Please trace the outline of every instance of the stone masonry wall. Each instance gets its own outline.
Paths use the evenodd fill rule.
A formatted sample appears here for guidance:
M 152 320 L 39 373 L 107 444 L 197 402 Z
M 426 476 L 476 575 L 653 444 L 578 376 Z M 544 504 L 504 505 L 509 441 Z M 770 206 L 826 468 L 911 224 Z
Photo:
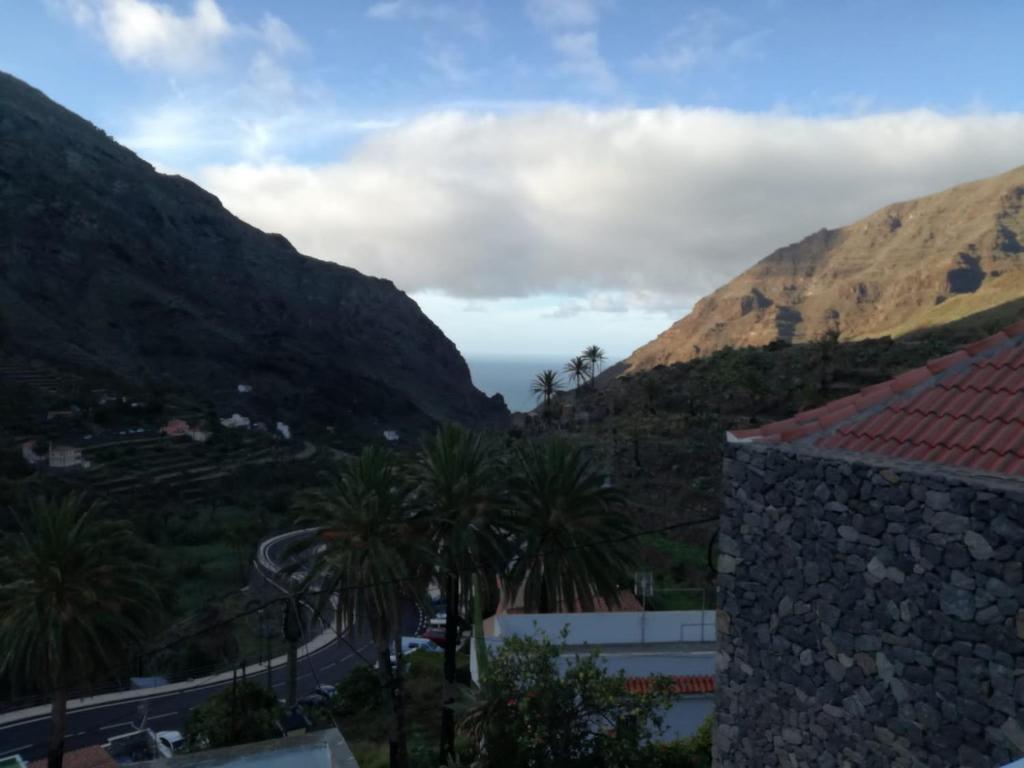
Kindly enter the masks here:
M 714 766 L 718 768 L 763 768 L 767 766 L 915 766 L 993 768 L 1024 753 L 1024 483 L 921 468 L 917 465 L 815 455 L 785 446 L 734 443 L 726 448 L 724 508 L 719 537 L 719 643 Z

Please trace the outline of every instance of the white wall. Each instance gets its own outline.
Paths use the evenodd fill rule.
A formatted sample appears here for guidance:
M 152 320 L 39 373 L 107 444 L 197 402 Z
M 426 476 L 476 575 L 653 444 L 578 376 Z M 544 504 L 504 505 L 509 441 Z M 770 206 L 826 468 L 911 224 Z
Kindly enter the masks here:
M 511 635 L 532 635 L 542 630 L 551 640 L 558 642 L 562 628 L 568 626 L 569 634 L 565 641 L 570 645 L 592 644 L 596 645 L 695 642 L 716 642 L 715 611 L 648 611 L 642 612 L 575 613 L 549 614 L 504 614 L 495 618 L 494 636 L 498 638 Z

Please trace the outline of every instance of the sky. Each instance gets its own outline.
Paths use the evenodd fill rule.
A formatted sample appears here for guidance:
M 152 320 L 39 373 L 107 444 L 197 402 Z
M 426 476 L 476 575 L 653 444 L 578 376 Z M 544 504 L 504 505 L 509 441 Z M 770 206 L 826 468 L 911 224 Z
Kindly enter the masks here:
M 620 358 L 668 327 L 705 295 L 774 250 L 824 227 L 843 226 L 884 205 L 1024 165 L 1024 98 L 1013 56 L 1024 21 L 1024 2 L 913 0 L 695 2 L 668 0 L 0 0 L 0 69 L 20 77 L 96 124 L 163 171 L 185 175 L 217 195 L 232 212 L 265 230 L 283 233 L 301 252 L 391 280 L 414 298 L 465 354 L 566 355 L 594 342 Z

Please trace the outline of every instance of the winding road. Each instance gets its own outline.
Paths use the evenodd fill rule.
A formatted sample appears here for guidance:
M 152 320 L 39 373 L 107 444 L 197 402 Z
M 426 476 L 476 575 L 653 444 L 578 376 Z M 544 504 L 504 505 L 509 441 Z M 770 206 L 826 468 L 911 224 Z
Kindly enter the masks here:
M 233 671 L 216 675 L 154 688 L 116 692 L 70 701 L 67 721 L 66 750 L 105 743 L 110 737 L 133 730 L 144 708 L 146 712 L 145 725 L 153 730 L 183 730 L 190 713 L 211 695 L 231 685 Z M 340 641 L 330 630 L 313 638 L 301 649 L 298 668 L 298 697 L 310 692 L 320 683 L 336 683 L 355 667 L 373 660 L 373 649 L 364 632 L 345 633 L 349 642 Z M 49 704 L 0 714 L 0 756 L 17 753 L 29 761 L 46 756 L 50 728 Z M 270 539 L 261 543 L 255 568 L 278 576 L 285 565 L 285 555 L 293 540 L 307 532 L 297 531 Z M 278 698 L 284 698 L 287 684 L 286 658 L 280 657 L 271 661 L 271 683 Z M 414 635 L 422 619 L 411 605 L 404 616 L 404 632 Z M 267 680 L 266 665 L 260 664 L 247 667 L 247 677 L 261 683 Z

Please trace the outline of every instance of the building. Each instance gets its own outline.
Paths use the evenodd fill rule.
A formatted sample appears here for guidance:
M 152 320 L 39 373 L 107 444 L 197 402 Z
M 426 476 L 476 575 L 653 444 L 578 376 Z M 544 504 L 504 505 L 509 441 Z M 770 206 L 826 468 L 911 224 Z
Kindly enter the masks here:
M 63 441 L 59 443 L 50 443 L 48 453 L 48 464 L 50 468 L 88 468 L 91 464 L 83 458 L 82 448 L 73 441 Z
M 235 413 L 230 417 L 220 420 L 221 424 L 226 428 L 232 429 L 235 428 L 242 428 L 249 429 L 251 426 L 251 421 L 248 417 Z
M 681 695 L 665 715 L 663 739 L 670 740 L 693 735 L 714 707 L 715 611 L 644 611 L 632 593 L 624 592 L 618 606 L 610 606 L 598 599 L 593 612 L 578 611 L 540 614 L 523 612 L 519 607 L 509 608 L 500 605 L 497 613 L 484 622 L 484 641 L 491 653 L 497 652 L 506 638 L 512 636 L 534 636 L 539 632 L 558 643 L 561 631 L 566 630 L 563 655 L 566 664 L 572 655 L 598 651 L 603 666 L 612 673 L 623 673 L 631 690 L 644 690 L 654 675 L 675 678 Z M 475 682 L 479 676 L 475 642 L 471 646 L 471 674 Z
M 237 392 L 243 394 L 252 393 L 253 389 L 252 385 L 248 384 L 241 383 L 237 385 Z
M 1023 321 L 991 337 L 862 392 L 760 429 L 730 433 L 726 447 L 724 501 L 719 538 L 719 604 L 715 766 L 734 768 L 770 766 L 988 766 L 1005 764 L 1024 755 L 1024 474 L 1024 325 Z
M 395 430 L 388 429 L 383 431 L 383 436 L 386 441 L 391 442 L 397 442 L 400 438 L 399 432 Z
M 182 419 L 174 418 L 169 421 L 160 431 L 169 437 L 180 437 L 188 435 L 191 429 L 189 424 Z
M 118 764 L 102 746 L 90 746 L 66 752 L 63 756 L 63 768 L 117 768 Z M 28 768 L 46 768 L 48 759 L 44 758 L 30 763 Z
M 209 750 L 167 758 L 163 758 L 136 764 L 140 768 L 336 768 L 359 768 L 357 763 L 343 737 L 337 729 L 332 728 L 311 733 L 230 747 Z
M 276 431 L 280 434 L 283 439 L 287 440 L 291 440 L 291 431 L 289 425 L 279 421 L 276 424 Z

